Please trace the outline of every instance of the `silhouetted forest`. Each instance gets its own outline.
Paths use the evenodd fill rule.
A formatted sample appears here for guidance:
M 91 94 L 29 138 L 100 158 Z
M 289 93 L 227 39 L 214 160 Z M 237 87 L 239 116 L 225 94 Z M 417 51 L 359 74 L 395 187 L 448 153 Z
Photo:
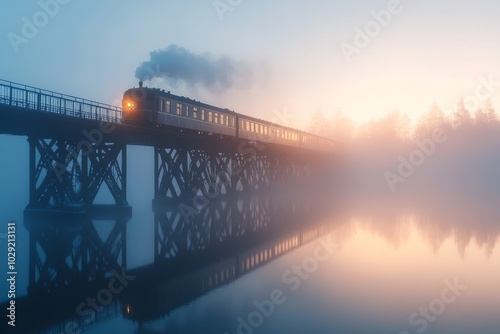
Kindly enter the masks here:
M 464 198 L 481 206 L 497 206 L 500 198 L 500 121 L 497 113 L 488 99 L 478 110 L 468 110 L 462 98 L 453 110 L 444 111 L 439 105 L 433 104 L 413 125 L 408 115 L 397 110 L 388 113 L 385 117 L 362 124 L 357 124 L 339 109 L 329 118 L 320 113 L 316 113 L 311 120 L 310 131 L 341 142 L 345 154 L 342 183 L 348 193 L 357 198 L 370 198 L 411 196 L 412 200 L 429 199 L 434 201 Z

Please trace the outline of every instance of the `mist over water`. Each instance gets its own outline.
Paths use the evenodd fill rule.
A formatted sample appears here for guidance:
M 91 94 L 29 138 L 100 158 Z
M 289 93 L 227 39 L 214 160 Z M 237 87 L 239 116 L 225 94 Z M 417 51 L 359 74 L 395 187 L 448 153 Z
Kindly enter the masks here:
M 287 300 L 253 332 L 258 333 L 275 333 L 281 331 L 301 333 L 314 329 L 318 332 L 373 333 L 416 333 L 425 326 L 418 308 L 434 303 L 448 282 L 456 281 L 468 287 L 433 320 L 424 323 L 429 332 L 463 334 L 476 333 L 495 334 L 500 326 L 496 312 L 499 308 L 500 254 L 500 225 L 497 220 L 500 215 L 500 126 L 495 113 L 489 113 L 490 118 L 480 118 L 480 113 L 461 120 L 453 115 L 436 118 L 435 109 L 411 128 L 402 113 L 391 113 L 385 118 L 356 128 L 347 118 L 337 114 L 336 122 L 323 120 L 317 130 L 332 135 L 340 126 L 345 139 L 327 177 L 313 184 L 301 183 L 289 184 L 284 192 L 323 204 L 323 209 L 310 214 L 311 221 L 317 219 L 328 225 L 338 249 L 303 280 L 296 291 L 283 275 L 297 265 L 303 265 L 315 252 L 318 240 L 302 245 L 227 284 L 222 285 L 159 318 L 140 324 L 119 314 L 111 319 L 84 331 L 97 334 L 120 330 L 124 333 L 238 333 L 239 318 L 248 321 L 248 316 L 255 311 L 254 301 L 268 300 L 272 290 L 281 289 Z M 127 224 L 128 267 L 134 269 L 152 262 L 154 251 L 154 215 L 150 206 L 154 195 L 153 162 L 153 149 L 141 147 L 128 147 L 129 170 L 128 199 L 133 208 L 133 217 Z M 18 224 L 18 262 L 20 270 L 28 272 L 28 232 L 24 230 L 22 213 L 28 201 L 28 145 L 24 139 L 2 136 L 2 146 L 12 151 L 12 164 L 3 166 L 2 183 L 6 190 L 1 207 L 2 221 L 16 220 Z M 110 222 L 96 220 L 94 224 L 98 235 L 107 236 Z M 20 296 L 26 294 L 28 274 L 18 279 Z M 102 191 L 97 198 L 98 203 L 108 203 L 113 200 L 108 192 Z M 285 206 L 295 207 L 289 199 L 284 199 Z M 2 282 L 0 288 L 4 290 L 8 287 Z M 304 227 L 311 223 L 305 218 Z M 281 224 L 288 224 L 285 217 Z M 276 194 L 284 189 L 275 189 Z
M 342 172 L 345 178 L 343 190 L 354 197 L 373 199 L 408 197 L 408 201 L 432 203 L 436 201 L 446 201 L 451 202 L 456 198 L 461 198 L 473 205 L 496 206 L 500 197 L 500 149 L 500 123 L 495 111 L 487 101 L 484 106 L 473 113 L 466 109 L 462 102 L 458 104 L 458 108 L 454 113 L 445 114 L 436 104 L 412 126 L 407 115 L 398 111 L 389 113 L 386 117 L 356 126 L 349 118 L 339 111 L 330 120 L 318 113 L 313 119 L 310 129 L 332 138 L 343 138 L 345 161 Z

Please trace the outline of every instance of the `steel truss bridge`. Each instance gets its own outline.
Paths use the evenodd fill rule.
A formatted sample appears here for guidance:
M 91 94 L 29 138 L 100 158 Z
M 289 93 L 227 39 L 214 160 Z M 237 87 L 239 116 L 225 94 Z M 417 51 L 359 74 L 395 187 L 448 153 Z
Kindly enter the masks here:
M 66 298 L 78 287 L 95 287 L 105 283 L 113 271 L 127 270 L 126 226 L 133 212 L 127 198 L 127 145 L 154 147 L 154 196 L 152 205 L 154 216 L 154 272 L 163 272 L 175 261 L 191 259 L 202 254 L 219 260 L 238 244 L 256 247 L 252 240 L 261 240 L 264 234 L 277 237 L 276 231 L 284 228 L 279 222 L 299 219 L 305 220 L 310 204 L 303 200 L 315 177 L 320 179 L 326 175 L 336 157 L 317 151 L 189 133 L 180 131 L 133 126 L 120 123 L 121 108 L 41 89 L 0 80 L 0 134 L 28 137 L 29 147 L 29 201 L 24 212 L 24 223 L 29 232 L 29 284 L 27 301 L 20 302 L 32 305 L 34 300 Z M 302 204 L 297 202 L 285 210 L 264 206 L 251 198 L 274 192 L 284 193 L 301 189 Z M 115 203 L 111 205 L 96 204 L 97 193 L 104 187 L 108 189 Z M 113 221 L 113 226 L 108 236 L 102 239 L 95 226 L 102 220 Z M 240 264 L 236 263 L 224 281 L 245 271 L 246 266 L 236 269 Z M 138 274 L 151 272 L 152 268 L 143 268 Z M 141 317 L 135 313 L 129 313 L 130 318 Z

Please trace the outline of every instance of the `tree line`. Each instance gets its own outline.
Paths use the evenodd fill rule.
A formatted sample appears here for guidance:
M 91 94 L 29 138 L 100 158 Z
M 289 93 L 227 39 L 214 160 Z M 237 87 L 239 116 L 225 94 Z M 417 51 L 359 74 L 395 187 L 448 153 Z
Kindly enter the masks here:
M 437 127 L 447 133 L 471 130 L 500 125 L 500 119 L 490 100 L 485 101 L 482 106 L 473 111 L 469 110 L 464 103 L 464 99 L 460 99 L 453 110 L 444 111 L 437 103 L 433 103 L 427 111 L 413 125 L 408 114 L 397 110 L 391 111 L 381 118 L 372 120 L 358 125 L 347 115 L 338 108 L 331 117 L 327 117 L 321 112 L 316 112 L 311 119 L 309 131 L 318 135 L 345 143 L 367 140 L 396 140 L 403 141 L 421 138 L 429 138 Z

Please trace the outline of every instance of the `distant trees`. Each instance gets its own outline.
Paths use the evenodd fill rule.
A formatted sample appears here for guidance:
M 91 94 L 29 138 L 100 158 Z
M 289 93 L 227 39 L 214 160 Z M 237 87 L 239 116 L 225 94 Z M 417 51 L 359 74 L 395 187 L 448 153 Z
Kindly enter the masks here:
M 386 116 L 358 125 L 347 115 L 338 109 L 329 117 L 319 110 L 312 117 L 309 130 L 313 133 L 346 143 L 355 140 L 371 140 L 378 141 L 395 140 L 404 141 L 416 138 L 430 138 L 435 129 L 440 129 L 447 133 L 451 131 L 479 126 L 500 124 L 499 118 L 490 100 L 485 101 L 481 107 L 474 111 L 468 110 L 462 97 L 457 103 L 455 110 L 449 110 L 446 114 L 437 103 L 433 103 L 428 110 L 417 120 L 416 125 L 412 127 L 410 116 L 398 110 L 391 111 Z
M 356 129 L 356 125 L 354 121 L 349 117 L 343 113 L 339 108 L 334 113 L 331 122 L 331 132 L 330 136 L 335 137 L 336 135 L 339 141 L 348 141 L 354 136 Z
M 398 110 L 391 111 L 382 117 L 356 125 L 348 115 L 338 110 L 328 116 L 319 111 L 312 117 L 310 130 L 315 133 L 345 143 L 345 157 L 339 184 L 345 187 L 355 203 L 359 200 L 369 200 L 396 196 L 428 203 L 449 197 L 453 202 L 457 195 L 478 203 L 492 203 L 490 198 L 498 198 L 500 194 L 500 182 L 498 178 L 498 166 L 500 162 L 500 152 L 498 148 L 500 141 L 500 120 L 491 101 L 483 101 L 482 105 L 475 105 L 474 110 L 461 99 L 449 109 L 443 109 L 435 102 L 412 123 L 408 115 Z
M 356 130 L 356 125 L 354 121 L 349 117 L 343 113 L 339 108 L 333 114 L 332 118 L 328 118 L 320 111 L 315 112 L 313 116 L 309 127 L 309 131 L 313 133 L 324 137 L 329 138 L 340 141 L 349 141 L 353 137 Z
M 453 124 L 455 128 L 458 128 L 464 126 L 470 126 L 472 122 L 472 119 L 469 112 L 466 108 L 465 105 L 464 100 L 462 97 L 457 104 L 457 106 L 456 110 L 453 115 Z
M 491 102 L 487 101 L 484 105 L 476 110 L 474 114 L 474 124 L 476 125 L 480 125 L 495 124 L 498 120 L 498 118 L 494 109 L 492 105 L 491 106 Z
M 417 124 L 413 132 L 413 137 L 420 138 L 429 138 L 432 136 L 432 132 L 436 129 L 443 129 L 445 132 L 451 128 L 451 123 L 450 119 L 435 102 L 431 106 L 428 112 L 422 115 Z

